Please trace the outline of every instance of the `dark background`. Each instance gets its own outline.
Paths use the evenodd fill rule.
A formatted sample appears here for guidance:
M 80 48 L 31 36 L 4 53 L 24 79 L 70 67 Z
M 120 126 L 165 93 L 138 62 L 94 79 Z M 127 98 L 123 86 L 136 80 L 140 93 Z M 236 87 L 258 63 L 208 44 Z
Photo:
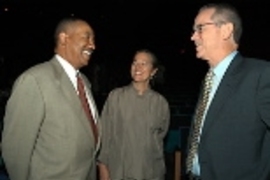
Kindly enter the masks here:
M 228 2 L 237 7 L 243 21 L 243 34 L 239 50 L 243 55 L 270 60 L 270 48 L 269 44 L 270 36 L 270 28 L 269 3 L 261 0 L 229 0 L 225 1 L 193 0 L 169 0 L 165 1 L 151 0 L 107 0 L 92 1 L 80 0 L 9 0 L 0 0 L 0 70 L 1 114 L 3 114 L 5 102 L 9 95 L 10 89 L 15 79 L 25 70 L 31 66 L 48 60 L 53 56 L 54 42 L 53 35 L 56 25 L 63 17 L 72 16 L 83 18 L 90 22 L 96 34 L 96 49 L 88 66 L 82 69 L 93 83 L 93 89 L 100 110 L 109 91 L 116 87 L 129 83 L 130 79 L 129 71 L 132 58 L 135 51 L 141 48 L 148 48 L 154 52 L 163 65 L 165 71 L 164 82 L 158 89 L 169 101 L 173 115 L 171 126 L 176 128 L 180 125 L 189 125 L 190 117 L 196 102 L 201 80 L 206 72 L 207 66 L 206 62 L 196 59 L 194 46 L 190 39 L 194 19 L 198 10 L 203 4 L 211 2 Z M 183 111 L 186 118 L 182 119 Z M 176 114 L 182 115 L 180 119 Z
M 154 51 L 164 66 L 167 86 L 176 88 L 181 84 L 182 88 L 193 89 L 198 87 L 198 83 L 205 72 L 206 63 L 195 58 L 195 53 L 193 44 L 190 40 L 190 36 L 192 31 L 193 20 L 200 6 L 208 2 L 223 2 L 221 1 L 193 0 L 169 0 L 165 1 L 149 0 L 139 1 L 129 0 L 93 1 L 73 0 L 69 1 L 57 0 L 41 0 L 37 1 L 25 0 L 0 0 L 0 42 L 1 88 L 9 86 L 20 73 L 29 67 L 33 65 L 47 60 L 53 56 L 53 31 L 58 21 L 62 18 L 68 16 L 76 16 L 88 20 L 93 27 L 96 33 L 96 41 L 97 49 L 94 54 L 89 65 L 84 70 L 92 79 L 99 73 L 99 88 L 108 91 L 114 87 L 127 83 L 129 79 L 129 67 L 134 51 L 140 48 L 148 48 Z M 243 19 L 244 32 L 240 48 L 241 52 L 245 55 L 269 59 L 269 24 L 270 20 L 268 12 L 270 7 L 267 2 L 256 0 L 232 0 L 227 2 L 231 3 L 237 7 Z

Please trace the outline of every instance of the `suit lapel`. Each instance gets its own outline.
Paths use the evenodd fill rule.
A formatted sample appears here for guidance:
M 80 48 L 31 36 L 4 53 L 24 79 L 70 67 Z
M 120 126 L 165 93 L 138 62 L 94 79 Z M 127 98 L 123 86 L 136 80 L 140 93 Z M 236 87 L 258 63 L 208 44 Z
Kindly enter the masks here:
M 202 132 L 202 138 L 208 134 L 210 128 L 219 120 L 219 112 L 220 112 L 222 108 L 230 98 L 238 84 L 241 76 L 241 65 L 243 61 L 242 55 L 238 54 L 233 60 L 232 62 L 225 73 L 214 96 L 212 101 L 209 107 L 207 114 L 205 118 L 204 126 Z
M 67 101 L 74 112 L 76 115 L 77 113 L 78 120 L 82 123 L 84 128 L 91 137 L 94 138 L 91 132 L 89 123 L 87 118 L 81 107 L 81 103 L 79 99 L 75 89 L 73 85 L 68 76 L 62 67 L 59 63 L 55 57 L 52 61 L 52 63 L 53 63 L 59 78 L 59 85 L 61 90 L 64 97 Z

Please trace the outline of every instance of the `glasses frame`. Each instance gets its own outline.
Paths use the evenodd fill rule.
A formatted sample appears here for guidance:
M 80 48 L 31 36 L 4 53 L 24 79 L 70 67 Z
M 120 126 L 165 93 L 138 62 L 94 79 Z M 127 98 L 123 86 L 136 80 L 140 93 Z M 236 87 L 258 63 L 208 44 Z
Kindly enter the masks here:
M 199 24 L 194 26 L 193 29 L 193 33 L 197 32 L 197 33 L 201 34 L 203 29 L 203 27 L 210 25 L 214 25 L 216 26 L 219 24 L 215 22 L 207 22 L 205 23 Z

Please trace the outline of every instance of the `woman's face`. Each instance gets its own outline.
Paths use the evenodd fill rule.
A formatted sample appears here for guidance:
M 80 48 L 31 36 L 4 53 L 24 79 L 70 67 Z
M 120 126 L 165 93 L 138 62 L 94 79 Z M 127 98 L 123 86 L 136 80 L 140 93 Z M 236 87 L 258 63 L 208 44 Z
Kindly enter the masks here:
M 151 55 L 146 52 L 140 52 L 135 55 L 133 62 L 131 66 L 131 76 L 134 82 L 140 82 L 149 83 L 150 80 L 155 73 L 156 73 L 157 69 L 153 67 L 153 60 L 151 56 Z

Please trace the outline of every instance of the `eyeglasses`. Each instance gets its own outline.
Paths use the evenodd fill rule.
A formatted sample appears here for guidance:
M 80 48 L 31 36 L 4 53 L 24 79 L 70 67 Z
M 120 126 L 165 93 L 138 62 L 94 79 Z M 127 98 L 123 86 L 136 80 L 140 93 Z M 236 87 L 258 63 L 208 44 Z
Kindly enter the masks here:
M 199 24 L 195 26 L 194 25 L 193 32 L 194 34 L 196 32 L 200 34 L 200 32 L 201 34 L 204 26 L 213 25 L 217 25 L 217 23 L 213 22 L 209 22 L 207 23 Z

